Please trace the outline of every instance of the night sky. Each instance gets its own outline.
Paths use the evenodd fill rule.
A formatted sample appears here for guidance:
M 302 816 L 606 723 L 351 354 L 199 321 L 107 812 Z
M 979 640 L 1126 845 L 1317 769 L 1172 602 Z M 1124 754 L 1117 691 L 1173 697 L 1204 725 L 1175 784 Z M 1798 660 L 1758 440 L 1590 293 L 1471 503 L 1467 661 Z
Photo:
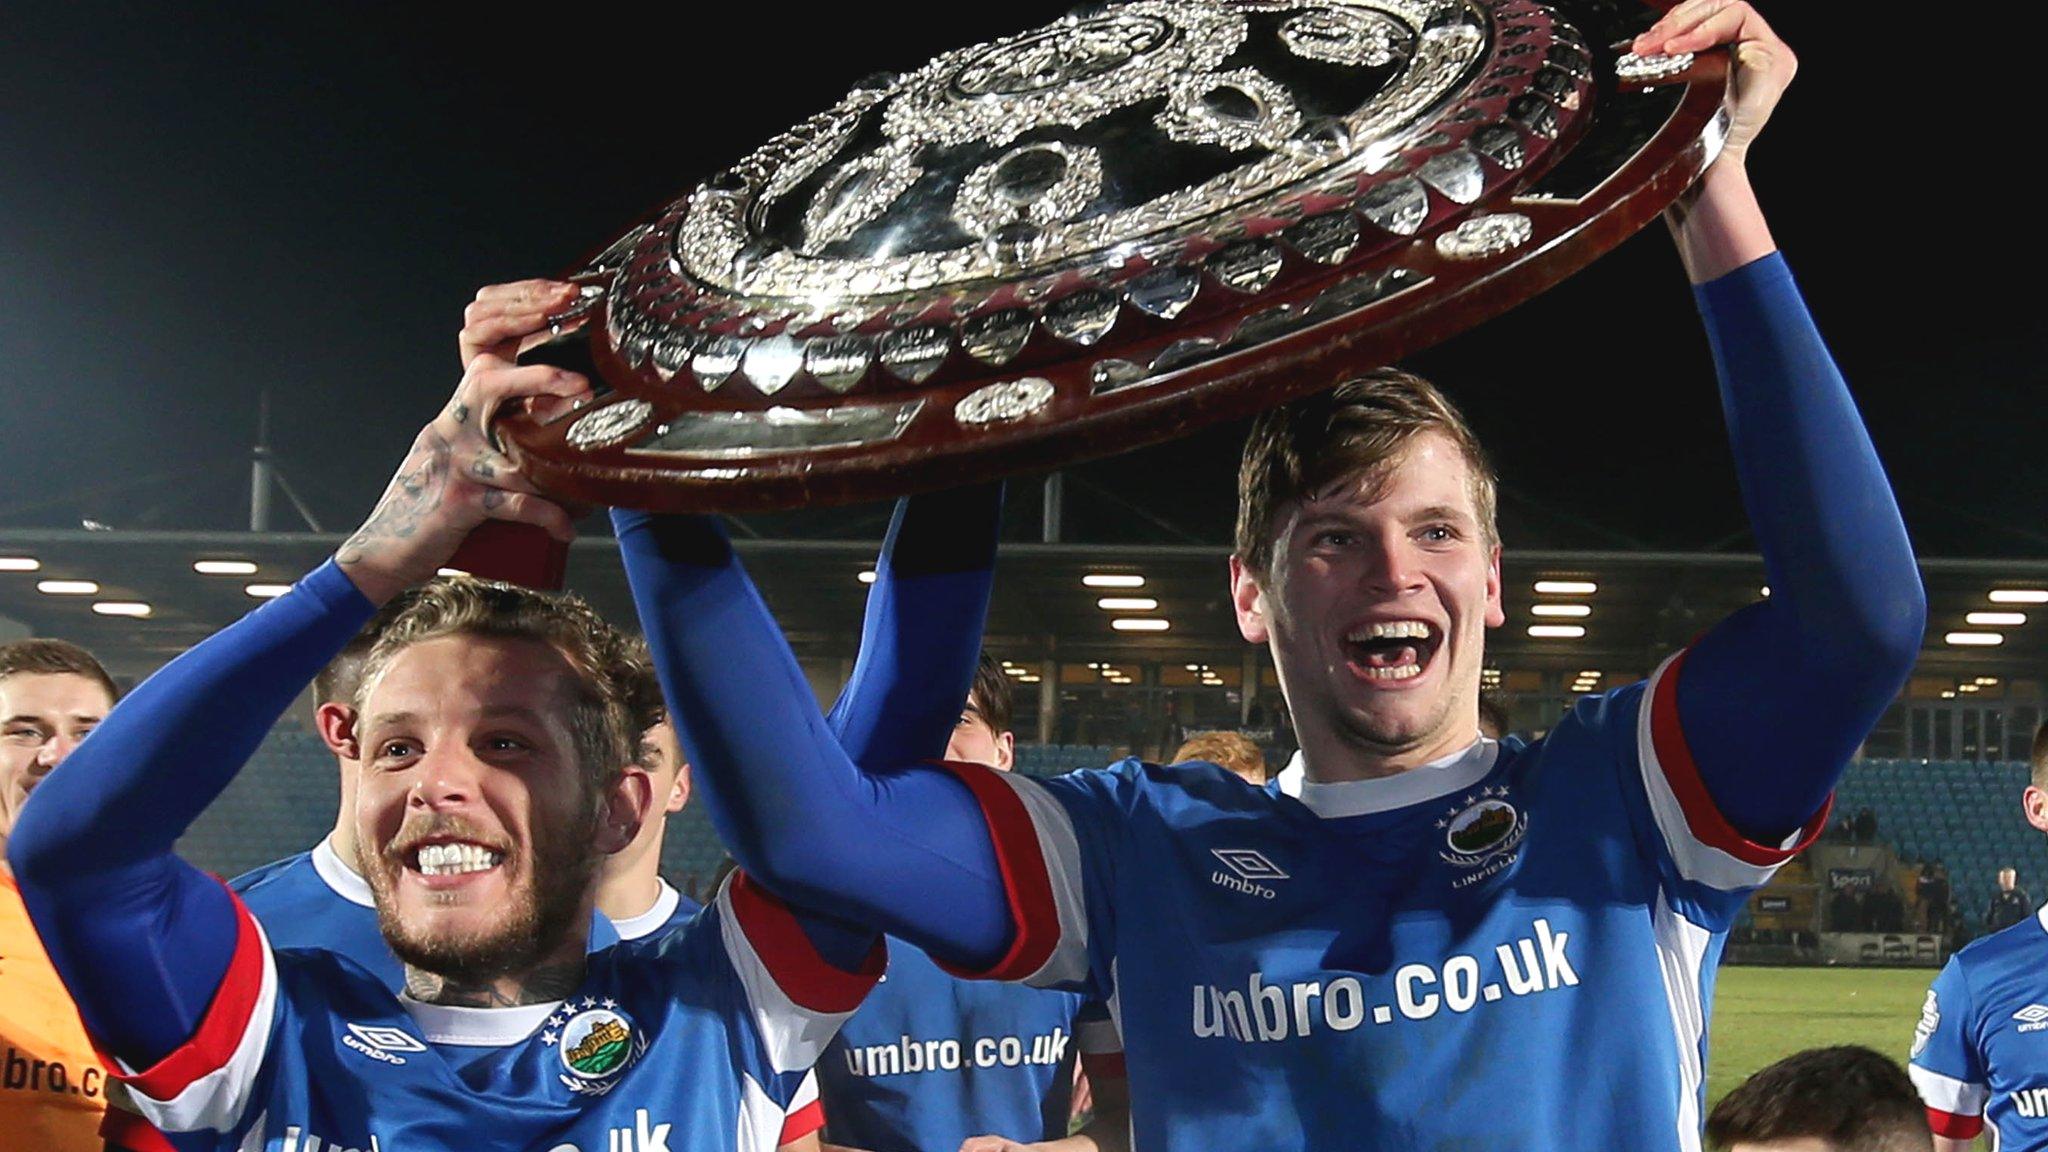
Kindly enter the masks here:
M 274 442 L 288 475 L 329 530 L 351 529 L 459 375 L 453 343 L 462 307 L 480 284 L 556 271 L 873 70 L 912 68 L 936 51 L 1026 28 L 1065 10 L 1057 5 L 967 5 L 944 26 L 916 23 L 895 6 L 670 6 L 666 17 L 594 3 L 545 7 L 561 24 L 506 23 L 501 10 L 452 6 L 213 5 L 188 9 L 88 4 L 14 6 L 0 49 L 0 526 L 235 529 L 246 524 L 247 456 L 261 391 L 273 394 Z M 1968 36 L 2003 35 L 1987 9 L 1953 32 L 1926 15 L 1842 28 L 1858 6 L 1783 2 L 1765 9 L 1802 55 L 1800 78 L 1751 159 L 1775 228 L 1860 398 L 1924 554 L 2046 558 L 2038 286 L 2043 230 L 2024 166 L 2037 163 L 2037 99 Z M 1462 402 L 1498 458 L 1509 546 L 1749 550 L 1705 352 L 1676 259 L 1658 227 L 1540 300 L 1414 362 Z M 1070 539 L 1223 542 L 1240 428 L 1075 469 Z M 881 509 L 858 508 L 749 519 L 756 531 L 859 536 L 877 532 Z M 1012 531 L 1034 535 L 1033 492 L 1020 485 Z M 280 503 L 276 527 L 300 527 Z

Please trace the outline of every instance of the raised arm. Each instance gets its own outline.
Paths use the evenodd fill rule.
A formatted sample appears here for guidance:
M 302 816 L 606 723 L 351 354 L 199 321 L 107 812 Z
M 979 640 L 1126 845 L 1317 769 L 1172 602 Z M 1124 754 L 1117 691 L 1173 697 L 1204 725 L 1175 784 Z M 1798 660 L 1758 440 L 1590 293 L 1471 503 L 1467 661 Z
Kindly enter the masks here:
M 1702 783 L 1733 828 L 1754 843 L 1779 844 L 1818 813 L 1850 758 L 1909 675 L 1924 636 L 1926 603 L 1915 560 L 1892 492 L 1857 409 L 1776 248 L 1747 175 L 1747 151 L 1797 67 L 1791 52 L 1747 3 L 1692 0 L 1674 9 L 1634 45 L 1637 51 L 1690 51 L 1729 44 L 1738 64 L 1736 100 L 1724 152 L 1671 221 L 1713 348 L 1730 439 L 1744 502 L 1766 566 L 1770 598 L 1735 613 L 1707 633 L 1686 656 L 1676 685 L 1679 719 Z
M 981 968 L 1002 955 L 1013 935 L 1003 881 L 979 806 L 952 775 L 913 763 L 938 754 L 966 696 L 985 611 L 986 575 L 944 559 L 899 571 L 913 526 L 942 524 L 912 508 L 901 513 L 892 535 L 898 555 L 882 562 L 903 587 L 872 598 L 862 655 L 894 679 L 852 684 L 836 713 L 847 719 L 850 741 L 908 758 L 891 766 L 871 759 L 866 771 L 843 750 L 778 628 L 718 526 L 707 518 L 613 512 L 629 582 L 683 744 L 719 834 L 742 867 L 790 902 L 879 928 L 962 965 Z M 925 611 L 934 603 L 973 608 L 941 632 L 908 637 L 872 631 L 878 619 L 921 630 L 939 626 Z M 945 649 L 949 643 L 962 648 L 925 675 L 904 654 Z M 890 732 L 891 711 L 936 731 Z M 993 528 L 959 535 L 992 547 Z M 898 612 L 895 604 L 915 602 L 917 612 Z M 978 583 L 981 606 L 970 604 Z
M 479 359 L 448 409 L 422 433 L 372 517 L 336 556 L 283 595 L 179 657 L 134 690 L 38 789 L 23 811 L 7 851 L 32 919 L 95 1041 L 133 1068 L 149 1068 L 192 1038 L 226 976 L 244 926 L 226 887 L 173 855 L 174 842 L 224 789 L 298 693 L 367 621 L 376 604 L 435 572 L 470 529 L 492 516 L 537 523 L 561 535 L 572 531 L 562 511 L 533 495 L 477 431 L 490 408 L 522 394 L 575 395 L 586 389 L 580 377 Z

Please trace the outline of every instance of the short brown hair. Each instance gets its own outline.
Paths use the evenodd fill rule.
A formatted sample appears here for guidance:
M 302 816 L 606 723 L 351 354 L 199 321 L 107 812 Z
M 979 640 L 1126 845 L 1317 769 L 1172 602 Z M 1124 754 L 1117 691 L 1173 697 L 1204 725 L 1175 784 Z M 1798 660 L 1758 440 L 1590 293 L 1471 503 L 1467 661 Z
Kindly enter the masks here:
M 90 652 L 77 644 L 54 638 L 33 638 L 0 645 L 0 681 L 16 675 L 78 675 L 97 682 L 105 691 L 110 701 L 118 700 L 120 694 L 111 676 Z
M 1184 742 L 1174 754 L 1172 762 L 1203 761 L 1216 764 L 1256 785 L 1264 785 L 1268 777 L 1268 766 L 1258 745 L 1240 732 L 1221 730 L 1195 734 Z
M 314 707 L 328 703 L 353 704 L 363 679 L 364 666 L 377 639 L 395 618 L 418 598 L 420 587 L 405 589 L 376 612 L 371 619 L 315 677 L 312 688 Z
M 1235 554 L 1261 580 L 1270 575 L 1277 526 L 1288 503 L 1308 499 L 1346 477 L 1360 474 L 1374 481 L 1382 476 L 1396 455 L 1418 435 L 1433 431 L 1450 438 L 1471 468 L 1473 505 L 1489 548 L 1500 543 L 1496 519 L 1496 477 L 1481 445 L 1455 406 L 1428 381 L 1398 369 L 1380 369 L 1344 382 L 1329 391 L 1304 397 L 1261 414 L 1248 436 L 1240 471 Z
M 1823 1139 L 1842 1152 L 1931 1152 L 1932 1144 L 1921 1100 L 1906 1073 L 1894 1061 L 1865 1046 L 1842 1046 L 1803 1051 L 1762 1069 L 1722 1099 L 1707 1120 L 1706 1135 L 1712 1146 L 1725 1149 L 1739 1143 L 1759 1143 L 1807 1138 Z
M 643 643 L 613 627 L 574 594 L 537 591 L 512 584 L 458 577 L 425 585 L 381 630 L 362 666 L 353 703 L 360 711 L 368 690 L 398 653 L 413 645 L 449 635 L 532 640 L 547 644 L 563 657 L 574 673 L 577 699 L 570 719 L 575 749 L 587 779 L 598 787 L 608 786 L 626 766 L 638 763 L 641 732 L 658 720 L 659 691 Z
M 2048 721 L 2043 721 L 2034 736 L 2030 751 L 2031 773 L 2031 784 L 2037 788 L 2048 789 Z
M 1013 688 L 1009 677 L 998 660 L 984 650 L 980 655 L 968 702 L 968 708 L 978 715 L 998 735 L 1011 730 L 1013 721 L 1014 699 Z

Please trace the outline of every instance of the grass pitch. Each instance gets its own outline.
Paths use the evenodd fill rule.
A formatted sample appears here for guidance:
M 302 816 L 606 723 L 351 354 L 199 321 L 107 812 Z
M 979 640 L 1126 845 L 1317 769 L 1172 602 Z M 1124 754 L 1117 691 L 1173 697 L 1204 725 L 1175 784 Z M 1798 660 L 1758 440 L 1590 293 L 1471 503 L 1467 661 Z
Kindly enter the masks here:
M 1934 969 L 1769 968 L 1731 966 L 1720 969 L 1709 1046 L 1708 1081 L 1709 1107 L 1754 1072 L 1783 1057 L 1808 1048 L 1857 1043 L 1870 1047 L 1904 1063 Z

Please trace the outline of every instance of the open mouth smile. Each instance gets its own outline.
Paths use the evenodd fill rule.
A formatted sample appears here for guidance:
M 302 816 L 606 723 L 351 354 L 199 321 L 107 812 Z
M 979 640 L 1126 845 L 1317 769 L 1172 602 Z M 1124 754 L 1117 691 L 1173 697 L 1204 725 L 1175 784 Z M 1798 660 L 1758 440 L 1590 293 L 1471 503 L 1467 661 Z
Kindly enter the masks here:
M 1344 636 L 1344 646 L 1351 668 L 1360 678 L 1377 683 L 1396 683 L 1414 679 L 1425 671 L 1443 639 L 1441 631 L 1426 621 L 1410 619 L 1373 622 L 1355 627 Z

